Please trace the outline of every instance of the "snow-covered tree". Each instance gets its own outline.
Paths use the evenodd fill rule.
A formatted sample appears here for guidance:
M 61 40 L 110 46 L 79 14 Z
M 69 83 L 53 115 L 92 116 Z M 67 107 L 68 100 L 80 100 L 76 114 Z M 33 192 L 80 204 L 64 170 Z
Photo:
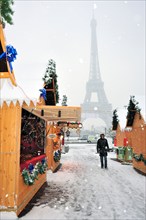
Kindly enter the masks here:
M 140 114 L 140 108 L 138 106 L 138 102 L 136 102 L 135 97 L 136 96 L 130 96 L 129 105 L 128 103 L 127 111 L 128 109 L 127 116 L 127 125 L 125 126 L 132 126 L 133 124 L 134 119 L 136 112 L 139 112 Z
M 13 11 L 11 6 L 14 4 L 14 0 L 0 0 L 0 24 L 1 22 L 4 28 L 6 24 L 7 23 L 12 25 L 13 24 L 12 17 L 13 14 L 15 12 Z
M 48 64 L 44 75 L 42 79 L 44 82 L 44 88 L 47 89 L 53 89 L 53 79 L 54 81 L 54 86 L 56 99 L 56 103 L 55 104 L 59 102 L 59 94 L 57 80 L 56 68 L 56 64 L 54 60 L 50 59 L 48 62 Z M 47 99 L 50 99 L 50 98 L 53 99 L 54 96 L 52 95 L 54 95 L 52 91 L 52 93 L 50 92 L 48 93 L 47 94 Z M 50 101 L 51 100 L 47 100 L 46 103 L 47 104 L 48 102 L 48 104 L 52 103 L 52 100 Z
M 63 95 L 62 104 L 62 106 L 67 106 L 67 96 L 65 95 Z
M 113 112 L 113 116 L 112 119 L 113 117 L 112 126 L 112 130 L 116 130 L 118 125 L 119 120 L 118 117 L 116 108 Z

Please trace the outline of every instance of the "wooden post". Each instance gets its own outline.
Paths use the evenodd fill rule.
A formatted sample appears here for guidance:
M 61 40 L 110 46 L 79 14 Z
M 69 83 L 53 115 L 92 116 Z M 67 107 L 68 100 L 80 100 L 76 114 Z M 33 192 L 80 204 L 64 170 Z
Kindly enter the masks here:
M 16 82 L 13 70 L 11 73 L 10 68 L 10 67 L 8 62 L 6 58 L 2 58 L 1 60 L 0 58 L 0 78 L 10 78 L 11 81 L 14 86 L 18 85 L 16 83 Z M 6 52 L 6 44 L 4 35 L 3 30 L 2 24 L 0 22 L 0 55 L 4 52 Z
M 49 95 L 49 93 L 53 93 L 54 98 L 53 102 L 54 101 L 54 105 L 56 105 L 56 92 L 54 83 L 54 79 L 52 79 L 52 88 L 45 88 L 45 86 L 43 87 L 47 90 L 46 91 Z M 49 104 L 49 100 L 47 100 L 47 104 L 48 103 L 47 105 L 53 105 L 53 104 Z M 47 85 L 46 84 L 46 86 L 47 86 Z M 46 94 L 46 96 L 47 96 L 47 95 Z
M 1 197 L 0 200 L 0 204 L 2 207 L 6 207 L 6 209 L 12 209 L 16 206 L 17 202 L 18 188 L 18 177 L 20 162 L 20 143 L 21 121 L 21 109 L 19 103 L 15 105 L 11 102 L 9 107 L 6 103 L 5 101 L 0 111 L 0 129 L 1 133 L 0 146 L 0 181 L 0 188 L 1 192 L 0 193 Z

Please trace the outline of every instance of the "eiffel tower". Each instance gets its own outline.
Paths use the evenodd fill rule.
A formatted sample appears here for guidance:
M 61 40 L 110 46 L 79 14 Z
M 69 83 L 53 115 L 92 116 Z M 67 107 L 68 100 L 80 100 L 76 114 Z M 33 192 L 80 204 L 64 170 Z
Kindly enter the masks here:
M 90 66 L 89 79 L 86 84 L 86 93 L 85 98 L 83 104 L 81 104 L 82 112 L 82 121 L 87 120 L 85 119 L 91 118 L 102 119 L 105 123 L 107 128 L 111 128 L 112 114 L 112 105 L 108 102 L 104 89 L 104 84 L 101 78 L 98 56 L 97 42 L 96 29 L 96 21 L 93 14 L 93 17 L 90 24 L 91 28 L 91 47 L 90 62 Z M 91 101 L 91 98 L 93 94 L 97 96 L 96 100 Z

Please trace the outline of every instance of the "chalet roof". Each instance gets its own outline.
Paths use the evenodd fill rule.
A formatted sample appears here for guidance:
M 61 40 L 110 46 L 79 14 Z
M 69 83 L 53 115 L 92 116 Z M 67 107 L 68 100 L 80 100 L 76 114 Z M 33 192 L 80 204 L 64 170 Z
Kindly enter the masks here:
M 12 101 L 15 105 L 17 101 L 20 103 L 20 107 L 24 102 L 29 106 L 30 105 L 30 101 L 31 103 L 32 101 L 35 106 L 37 102 L 37 99 L 32 98 L 32 99 L 27 96 L 23 90 L 23 89 L 18 86 L 14 86 L 9 78 L 0 78 L 0 106 L 2 106 L 4 101 L 5 102 L 6 102 L 8 106 Z
M 11 103 L 16 104 L 17 100 L 21 105 L 24 103 L 28 105 L 29 107 L 30 103 L 33 103 L 33 105 L 36 105 L 37 100 L 32 98 L 32 99 L 28 97 L 25 93 L 22 88 L 19 87 L 16 83 L 16 82 L 13 70 L 10 64 L 11 64 L 11 62 L 5 55 L 9 57 L 9 56 L 13 54 L 14 56 L 13 52 L 15 51 L 15 55 L 17 54 L 16 50 L 11 46 L 8 47 L 12 49 L 10 54 L 7 55 L 6 44 L 5 38 L 2 25 L 0 23 L 0 53 L 1 57 L 0 62 L 0 105 L 2 108 L 3 103 L 6 102 L 8 106 Z M 12 60 L 12 57 L 11 58 Z

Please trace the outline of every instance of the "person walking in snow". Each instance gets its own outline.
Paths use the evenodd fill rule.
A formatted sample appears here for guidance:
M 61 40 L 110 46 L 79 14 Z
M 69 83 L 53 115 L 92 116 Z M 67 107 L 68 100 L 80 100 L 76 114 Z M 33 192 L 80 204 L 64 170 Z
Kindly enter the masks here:
M 100 137 L 97 142 L 97 154 L 98 152 L 100 156 L 101 168 L 105 167 L 106 169 L 107 167 L 107 154 L 108 156 L 107 152 L 109 151 L 109 147 L 107 139 L 106 139 L 104 134 L 100 134 Z

